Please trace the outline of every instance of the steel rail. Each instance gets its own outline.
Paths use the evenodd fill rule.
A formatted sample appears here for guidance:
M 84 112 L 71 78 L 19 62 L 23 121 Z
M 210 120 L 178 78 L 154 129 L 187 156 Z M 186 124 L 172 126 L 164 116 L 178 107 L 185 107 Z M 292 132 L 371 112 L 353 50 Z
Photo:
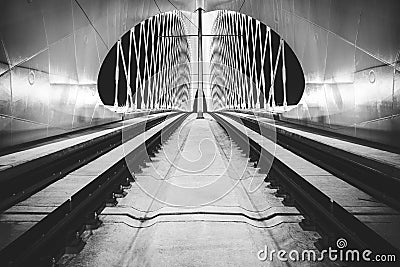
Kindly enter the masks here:
M 69 199 L 2 250 L 0 252 L 0 266 L 34 266 L 38 265 L 43 266 L 51 265 L 55 263 L 55 259 L 66 246 L 70 242 L 77 241 L 78 237 L 72 233 L 78 233 L 82 226 L 93 223 L 93 220 L 98 220 L 96 214 L 99 214 L 104 207 L 106 202 L 115 202 L 116 195 L 115 192 L 119 192 L 122 186 L 127 186 L 127 180 L 129 184 L 134 180 L 128 167 L 124 157 L 99 176 L 76 193 Z M 135 164 L 140 164 L 152 150 L 158 147 L 186 118 L 189 114 L 182 114 L 164 128 L 159 130 L 152 136 L 147 139 L 144 144 L 139 146 L 131 152 L 128 156 L 134 155 L 133 159 Z
M 5 170 L 0 172 L 0 212 L 5 210 L 44 188 L 50 184 L 64 177 L 69 173 L 75 170 L 106 153 L 122 143 L 122 130 L 120 129 L 113 132 L 73 146 L 33 160 Z M 132 138 L 141 132 L 134 129 L 143 130 L 145 125 L 146 130 L 165 120 L 167 115 L 148 119 L 128 127 L 124 132 L 130 132 L 135 133 L 126 138 Z
M 393 246 L 375 232 L 346 210 L 339 204 L 332 200 L 317 188 L 287 166 L 278 159 L 274 157 L 257 143 L 245 134 L 237 129 L 217 113 L 212 115 L 228 133 L 239 146 L 245 145 L 250 147 L 250 157 L 256 157 L 260 155 L 268 155 L 263 158 L 258 158 L 259 165 L 267 164 L 271 164 L 271 157 L 273 160 L 272 166 L 265 181 L 270 181 L 274 186 L 279 188 L 278 193 L 284 194 L 286 198 L 290 198 L 289 203 L 299 208 L 309 219 L 304 222 L 315 224 L 325 235 L 329 237 L 329 241 L 333 241 L 332 237 L 342 237 L 349 241 L 349 248 L 365 249 L 369 249 L 377 253 L 394 253 L 399 256 L 400 252 Z M 238 118 L 233 117 L 238 121 Z
M 386 204 L 395 209 L 400 210 L 400 174 L 399 170 L 386 164 L 351 153 L 295 134 L 291 134 L 285 131 L 267 124 L 259 122 L 255 119 L 249 118 L 239 117 L 242 123 L 247 127 L 258 133 L 261 133 L 260 126 L 264 133 L 276 131 L 276 142 L 290 151 L 309 161 L 333 174 L 344 181 L 356 187 Z M 230 114 L 222 113 L 228 116 L 236 117 Z

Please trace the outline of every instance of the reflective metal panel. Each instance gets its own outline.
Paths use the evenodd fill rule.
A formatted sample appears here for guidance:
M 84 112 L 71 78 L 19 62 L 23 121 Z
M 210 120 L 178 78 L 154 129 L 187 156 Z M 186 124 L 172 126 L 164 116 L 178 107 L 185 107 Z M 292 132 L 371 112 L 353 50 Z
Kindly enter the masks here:
M 303 62 L 303 58 L 306 44 L 307 44 L 307 40 L 309 27 L 309 23 L 305 20 L 304 19 L 297 16 L 293 16 L 294 30 L 294 48 L 293 46 L 296 55 L 301 63 Z M 307 77 L 307 73 L 305 73 L 306 78 Z
M 294 14 L 298 15 L 300 17 L 308 19 L 309 18 L 310 0 L 294 0 Z
M 293 13 L 294 5 L 294 0 L 282 0 L 282 9 L 291 13 Z
M 310 0 L 310 8 L 309 17 L 310 21 L 314 23 L 320 27 L 327 29 L 329 28 L 330 16 L 330 10 L 331 0 Z
M 77 69 L 78 79 L 80 84 L 96 84 L 97 80 L 98 71 L 100 68 L 99 50 L 98 52 L 96 44 L 95 32 L 91 26 L 85 26 L 75 32 L 75 50 L 76 54 L 81 56 L 76 58 Z
M 339 83 L 352 82 L 355 69 L 355 46 L 352 44 L 345 41 L 333 33 L 329 33 L 328 36 L 326 63 L 325 75 L 324 80 L 335 83 Z M 323 71 L 323 69 L 320 70 Z
M 0 43 L 0 75 L 1 75 L 5 72 L 9 70 L 9 63 L 2 43 Z
M 360 19 L 356 45 L 370 53 L 376 57 L 389 63 L 394 63 L 397 53 L 400 49 L 400 36 L 399 32 L 400 24 L 399 16 L 400 12 L 400 2 L 398 1 L 388 0 L 390 1 L 371 1 L 363 2 L 362 14 Z
M 0 114 L 11 115 L 11 104 L 12 100 L 11 95 L 11 75 L 8 71 L 8 73 L 4 73 L 0 78 Z
M 48 74 L 43 72 L 20 67 L 14 67 L 11 72 L 12 96 L 12 111 L 11 115 L 16 118 L 36 123 L 47 125 L 48 121 L 48 109 L 50 93 L 50 87 L 48 79 Z
M 74 43 L 74 35 L 70 35 L 50 45 L 49 50 L 50 58 L 50 62 L 49 66 L 50 82 L 53 84 L 61 84 L 78 83 L 78 77 L 76 67 L 76 61 Z
M 282 14 L 283 14 L 282 20 L 284 21 L 282 22 L 284 31 L 282 36 L 285 40 L 290 46 L 293 49 L 295 45 L 294 39 L 295 37 L 295 29 L 293 21 L 293 13 L 283 10 Z
M 322 82 L 324 79 L 324 75 L 326 66 L 327 58 L 327 52 L 328 32 L 320 27 L 313 25 L 309 25 L 309 29 L 308 33 L 306 37 L 306 43 L 304 49 L 304 54 L 302 62 L 303 71 L 306 73 L 306 80 L 314 82 Z
M 362 11 L 362 7 L 368 2 L 364 0 L 353 0 L 350 5 L 349 0 L 333 0 L 331 2 L 329 28 L 332 32 L 340 36 L 353 43 L 355 42 L 361 13 Z
M 48 44 L 51 44 L 72 34 L 73 32 L 73 25 L 72 12 L 68 12 L 72 10 L 71 3 L 74 1 L 52 0 L 44 0 L 46 1 L 41 1 L 43 16 Z
M 4 44 L 11 64 L 14 65 L 19 63 L 31 57 L 46 48 L 47 44 L 46 39 L 46 34 L 44 26 L 44 22 L 39 1 L 23 1 L 7 1 L 7 3 L 2 3 L 0 11 L 0 31 L 2 40 Z

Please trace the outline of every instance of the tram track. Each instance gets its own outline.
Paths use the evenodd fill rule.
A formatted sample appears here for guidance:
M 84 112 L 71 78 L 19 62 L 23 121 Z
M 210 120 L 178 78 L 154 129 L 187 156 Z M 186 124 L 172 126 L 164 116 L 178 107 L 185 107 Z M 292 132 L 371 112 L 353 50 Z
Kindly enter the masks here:
M 233 116 L 215 114 L 211 115 L 244 152 L 249 148 L 246 157 L 262 168 L 263 164 L 272 166 L 264 180 L 269 187 L 275 190 L 275 195 L 278 199 L 283 198 L 284 209 L 275 207 L 269 210 L 261 210 L 247 192 L 246 204 L 250 210 L 241 208 L 214 206 L 207 208 L 194 209 L 190 211 L 162 208 L 151 210 L 159 206 L 153 204 L 160 191 L 161 185 L 146 210 L 134 210 L 120 205 L 113 209 L 119 202 L 117 198 L 126 196 L 125 190 L 129 190 L 138 177 L 131 176 L 133 164 L 139 168 L 148 156 L 152 157 L 166 139 L 187 118 L 188 114 L 181 114 L 168 119 L 171 121 L 160 120 L 145 129 L 150 133 L 143 143 L 134 145 L 128 157 L 119 159 L 109 168 L 79 190 L 50 213 L 43 213 L 43 218 L 6 247 L 0 251 L 0 262 L 7 266 L 23 266 L 27 264 L 54 265 L 57 260 L 66 248 L 79 250 L 83 247 L 82 236 L 86 230 L 94 229 L 102 223 L 98 215 L 105 216 L 105 223 L 120 221 L 135 228 L 148 228 L 159 222 L 170 223 L 174 221 L 192 221 L 197 216 L 214 218 L 218 221 L 245 222 L 259 228 L 274 227 L 285 216 L 289 222 L 293 218 L 305 217 L 300 224 L 305 229 L 318 230 L 324 238 L 324 246 L 330 245 L 338 237 L 346 238 L 351 246 L 360 249 L 368 248 L 378 252 L 387 252 L 398 253 L 397 249 L 384 238 L 371 229 L 358 219 L 357 215 L 348 211 L 339 203 L 332 199 L 317 187 L 305 179 L 279 158 L 274 158 L 256 137 L 262 131 L 250 121 L 244 121 L 236 118 L 236 123 L 243 124 L 254 133 L 248 135 L 237 128 L 232 120 Z M 223 139 L 219 138 L 211 126 L 211 131 L 218 144 L 220 152 L 229 162 L 229 156 L 225 151 Z M 171 171 L 171 166 L 160 184 L 165 182 Z M 278 135 L 278 144 L 284 147 L 283 140 Z M 248 185 L 239 180 L 240 186 L 244 188 Z M 101 156 L 86 163 L 101 159 Z M 186 137 L 179 150 L 185 145 Z M 128 139 L 135 139 L 135 134 Z M 111 153 L 112 149 L 102 155 Z M 164 193 L 169 191 L 163 188 Z M 173 194 L 168 195 L 174 199 Z
M 400 210 L 400 198 L 398 193 L 400 189 L 400 170 L 391 166 L 333 147 L 321 143 L 310 139 L 300 137 L 277 128 L 270 124 L 260 123 L 254 119 L 249 117 L 240 117 L 241 122 L 247 127 L 259 133 L 267 133 L 272 131 L 276 131 L 277 144 L 281 145 L 301 157 L 306 159 L 327 170 L 343 180 L 357 187 L 387 204 L 395 209 Z
M 64 177 L 69 173 L 83 166 L 89 162 L 105 154 L 122 143 L 122 133 L 124 130 L 125 139 L 133 138 L 143 130 L 149 129 L 165 120 L 168 115 L 152 117 L 147 121 L 140 122 L 123 128 L 118 129 L 109 133 L 84 142 L 80 143 L 45 156 L 33 159 L 13 167 L 0 171 L 0 212 L 7 209 L 37 192 L 54 182 Z
M 127 156 L 131 159 L 128 163 L 123 156 L 109 168 L 79 190 L 55 209 L 46 215 L 11 243 L 0 251 L 0 261 L 2 266 L 19 266 L 34 265 L 45 266 L 54 264 L 55 260 L 66 247 L 81 245 L 81 235 L 85 229 L 96 228 L 99 224 L 98 215 L 105 206 L 116 205 L 116 198 L 124 195 L 124 189 L 130 187 L 130 183 L 135 180 L 126 164 L 141 164 L 146 157 L 163 142 L 187 116 L 187 114 L 177 114 L 167 119 L 163 116 L 146 124 L 145 133 L 150 132 L 135 143 Z M 96 151 L 102 151 L 103 156 L 110 152 L 115 147 L 121 146 L 121 130 L 109 136 L 109 142 L 102 143 L 100 140 L 92 145 L 97 146 Z M 128 131 L 133 133 L 124 137 L 124 142 L 133 142 L 138 134 L 134 127 Z M 75 169 L 102 158 L 97 156 L 84 161 L 81 166 L 75 166 Z M 35 190 L 40 193 L 40 187 Z M 106 151 L 103 146 L 108 147 Z
M 328 195 L 318 186 L 318 182 L 311 183 L 294 170 L 292 166 L 288 165 L 262 146 L 259 137 L 263 133 L 269 133 L 270 138 L 272 126 L 266 126 L 253 120 L 221 112 L 212 116 L 223 126 L 240 146 L 250 146 L 250 151 L 249 155 L 262 169 L 264 165 L 272 165 L 265 180 L 270 183 L 270 187 L 278 189 L 277 195 L 284 198 L 284 203 L 298 207 L 304 214 L 306 218 L 302 224 L 306 229 L 318 229 L 326 237 L 323 246 L 333 245 L 335 240 L 339 237 L 346 238 L 352 246 L 361 250 L 368 248 L 378 252 L 392 252 L 400 256 L 399 250 L 380 235 L 360 220 L 360 216 L 379 215 L 384 216 L 388 213 L 369 213 L 367 206 L 364 212 L 350 212 L 348 207 L 344 207 Z M 290 138 L 289 134 L 284 136 L 278 132 L 276 138 L 276 144 L 330 172 L 344 181 L 378 197 L 382 201 L 398 208 L 397 199 L 390 198 L 381 191 L 381 186 L 372 189 L 371 180 L 366 179 L 365 183 L 361 183 L 359 176 L 367 175 L 372 179 L 377 173 L 376 169 L 365 167 L 362 163 L 343 160 L 339 160 L 335 154 L 328 150 L 315 146 L 311 142 L 305 144 L 294 137 Z M 377 172 L 384 176 L 387 182 L 397 184 L 393 177 Z M 249 132 L 238 130 L 241 128 L 236 124 L 253 131 L 253 136 Z M 335 191 L 340 192 L 340 183 Z M 393 215 L 398 213 L 393 210 Z M 359 165 L 364 166 L 361 170 Z M 384 188 L 388 188 L 386 183 Z

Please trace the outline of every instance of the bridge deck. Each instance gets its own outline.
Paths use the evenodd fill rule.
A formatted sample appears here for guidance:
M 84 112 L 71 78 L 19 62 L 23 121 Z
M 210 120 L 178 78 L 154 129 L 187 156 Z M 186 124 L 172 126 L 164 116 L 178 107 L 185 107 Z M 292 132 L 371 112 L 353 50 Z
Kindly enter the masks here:
M 257 252 L 266 245 L 272 249 L 311 249 L 316 250 L 313 244 L 318 238 L 318 233 L 303 231 L 298 224 L 303 218 L 296 208 L 284 206 L 279 198 L 275 197 L 275 189 L 270 189 L 263 183 L 265 175 L 258 172 L 248 161 L 237 146 L 230 142 L 222 128 L 208 114 L 204 120 L 193 120 L 193 115 L 184 122 L 182 128 L 175 132 L 156 154 L 136 176 L 136 181 L 125 198 L 121 199 L 116 207 L 108 207 L 102 212 L 101 219 L 104 225 L 93 232 L 82 252 L 70 261 L 69 265 L 106 265 L 123 266 L 127 265 L 190 266 L 196 265 L 219 266 L 256 266 L 265 264 L 257 259 Z M 251 186 L 252 178 L 262 183 L 256 191 Z
M 232 115 L 246 117 L 237 113 L 205 114 L 205 119 L 197 120 L 195 114 L 180 114 L 155 120 L 152 125 L 137 132 L 138 128 L 133 127 L 127 140 L 112 141 L 116 144 L 105 150 L 101 141 L 98 148 L 104 152 L 93 158 L 89 158 L 82 164 L 26 199 L 15 204 L 0 214 L 0 256 L 23 246 L 24 236 L 29 233 L 45 245 L 46 233 L 41 234 L 37 226 L 48 227 L 52 231 L 65 231 L 66 242 L 61 238 L 63 256 L 55 261 L 61 265 L 74 266 L 89 265 L 93 266 L 162 265 L 168 266 L 209 265 L 265 266 L 266 262 L 259 261 L 257 254 L 261 249 L 293 251 L 313 250 L 318 257 L 331 239 L 342 237 L 352 242 L 351 232 L 354 228 L 348 217 L 360 220 L 355 225 L 367 229 L 368 236 L 376 236 L 391 248 L 400 248 L 398 229 L 400 225 L 400 213 L 363 189 L 358 188 L 314 161 L 295 152 L 278 137 L 278 142 L 271 141 L 268 134 L 260 135 L 251 123 L 233 119 Z M 326 213 L 335 214 L 340 209 L 333 209 L 333 202 L 346 212 L 335 219 L 345 218 L 345 229 L 332 238 L 332 224 L 321 225 L 331 219 Z M 324 141 L 311 135 L 279 125 L 274 126 L 280 135 L 295 136 L 295 143 L 301 138 L 316 141 Z M 122 125 L 75 141 L 82 143 L 90 142 L 90 137 L 100 137 L 130 126 Z M 274 156 L 270 162 L 257 157 L 258 149 L 257 144 Z M 302 198 L 307 198 L 322 209 L 307 208 Z M 314 262 L 323 266 L 340 264 L 325 258 L 324 262 Z M 27 152 L 36 152 L 38 157 L 46 157 L 44 148 Z M 315 210 L 327 219 L 319 224 L 315 216 Z M 145 118 L 134 118 L 128 125 L 140 124 Z M 274 256 L 273 266 L 287 265 Z M 55 211 L 68 206 L 60 219 L 53 214 L 62 214 Z M 100 221 L 93 220 L 93 212 L 100 213 Z M 267 118 L 258 121 L 263 124 L 272 124 Z M 69 150 L 54 143 L 54 149 Z M 285 179 L 300 189 L 289 187 Z M 109 196 L 118 194 L 118 202 Z M 148 117 L 149 122 L 161 114 Z M 309 260 L 297 264 L 310 265 Z M 240 136 L 246 139 L 244 146 Z M 246 146 L 251 147 L 251 151 L 246 151 Z

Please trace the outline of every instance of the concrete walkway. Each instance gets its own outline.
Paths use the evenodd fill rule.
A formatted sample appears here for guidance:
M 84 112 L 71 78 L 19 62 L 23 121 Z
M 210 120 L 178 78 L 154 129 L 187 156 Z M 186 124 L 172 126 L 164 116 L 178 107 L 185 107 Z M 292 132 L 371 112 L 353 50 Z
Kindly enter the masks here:
M 103 225 L 92 234 L 83 250 L 77 255 L 68 255 L 62 259 L 65 265 L 74 266 L 289 266 L 308 266 L 321 265 L 326 266 L 328 262 L 283 262 L 276 259 L 272 262 L 259 260 L 257 256 L 258 251 L 265 248 L 271 249 L 299 250 L 309 249 L 316 250 L 314 244 L 319 238 L 318 233 L 303 231 L 298 223 L 303 219 L 296 208 L 284 206 L 274 194 L 275 189 L 269 189 L 263 181 L 265 175 L 258 172 L 241 151 L 228 137 L 226 133 L 207 113 L 204 120 L 196 120 L 194 115 L 189 117 L 180 128 L 163 145 L 162 149 L 136 173 L 135 182 L 125 198 L 121 199 L 116 207 L 108 207 L 102 213 L 101 218 Z M 262 185 L 254 188 L 254 183 Z

